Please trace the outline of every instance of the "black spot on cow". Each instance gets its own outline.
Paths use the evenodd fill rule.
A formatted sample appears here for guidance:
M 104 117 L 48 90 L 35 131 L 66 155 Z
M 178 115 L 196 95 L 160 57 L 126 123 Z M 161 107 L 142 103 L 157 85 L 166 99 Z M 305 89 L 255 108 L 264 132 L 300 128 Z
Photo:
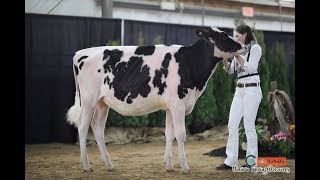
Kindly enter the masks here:
M 79 97 L 79 102 L 81 108 L 81 95 L 79 86 L 78 84 Z
M 111 69 L 114 69 L 117 62 L 119 62 L 121 58 L 123 55 L 123 51 L 120 51 L 116 49 L 109 51 L 111 50 L 106 49 L 104 52 L 103 60 L 107 59 L 109 57 L 110 59 L 105 63 L 103 67 L 104 67 L 105 73 L 110 72 L 111 72 Z
M 109 88 L 114 88 L 114 96 L 123 102 L 127 96 L 127 103 L 131 104 L 133 99 L 137 97 L 139 94 L 143 97 L 147 97 L 152 88 L 148 84 L 151 78 L 149 75 L 150 68 L 146 65 L 143 66 L 143 61 L 142 57 L 138 57 L 134 56 L 131 57 L 128 62 L 123 62 L 119 63 L 121 57 L 122 57 L 123 53 L 122 51 L 116 50 L 108 51 L 110 50 L 104 50 L 104 59 L 110 57 L 103 67 L 104 67 L 106 73 L 112 73 L 114 77 L 111 82 L 107 75 L 107 83 L 109 86 Z
M 78 75 L 79 71 L 77 66 L 74 65 L 74 69 L 77 76 Z
M 127 103 L 129 104 L 133 103 L 132 102 L 131 96 L 130 99 L 128 96 Z
M 110 83 L 110 78 L 107 76 L 108 77 L 104 78 L 104 84 L 106 84 L 107 83 L 109 87 L 109 89 L 111 89 L 112 83 Z
M 180 84 L 179 86 L 178 84 L 178 91 L 177 89 L 179 97 L 181 99 L 185 98 L 184 97 L 188 92 L 187 88 Z
M 165 91 L 163 90 L 167 87 L 166 82 L 163 82 L 162 84 L 161 79 L 163 75 L 166 78 L 168 74 L 168 69 L 169 63 L 171 59 L 172 58 L 170 53 L 167 53 L 165 56 L 161 66 L 160 70 L 156 70 L 155 72 L 155 76 L 153 80 L 153 83 L 154 87 L 158 87 L 159 89 L 159 90 L 158 94 L 160 95 Z
M 106 79 L 108 86 L 109 84 L 109 89 L 111 89 L 111 87 L 112 83 L 110 83 L 110 79 L 107 75 Z
M 196 87 L 196 91 L 197 90 L 201 91 L 204 87 L 207 81 L 211 74 L 211 73 L 217 62 L 223 59 L 214 57 L 213 58 L 213 53 L 214 48 L 213 44 L 206 41 L 201 39 L 191 46 L 185 47 L 181 47 L 174 55 L 178 64 L 179 62 L 179 68 L 178 73 L 181 78 L 180 83 L 177 90 L 180 99 L 183 99 L 188 92 L 188 89 L 192 89 Z
M 99 74 L 101 71 L 101 69 L 98 69 Z
M 83 56 L 78 59 L 78 63 L 82 61 L 84 59 L 88 57 L 89 56 Z
M 83 61 L 82 61 L 79 66 L 80 71 L 81 70 L 84 63 Z
M 155 47 L 156 46 L 139 46 L 138 48 L 137 46 L 137 50 L 136 48 L 135 54 L 140 55 L 152 55 L 154 53 Z

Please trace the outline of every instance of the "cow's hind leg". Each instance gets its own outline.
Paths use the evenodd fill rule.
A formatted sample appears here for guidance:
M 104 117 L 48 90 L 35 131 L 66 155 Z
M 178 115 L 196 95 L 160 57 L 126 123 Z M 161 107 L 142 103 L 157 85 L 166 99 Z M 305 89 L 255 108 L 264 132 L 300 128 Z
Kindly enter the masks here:
M 164 159 L 166 166 L 166 170 L 169 172 L 174 170 L 172 162 L 172 143 L 174 139 L 174 129 L 171 112 L 168 109 L 166 112 L 166 126 L 165 128 L 166 146 Z
M 178 156 L 181 169 L 184 173 L 188 173 L 190 172 L 185 155 L 184 144 L 186 138 L 185 121 L 185 110 L 183 107 L 185 106 L 175 106 L 174 108 L 170 108 L 173 120 L 174 129 L 174 133 L 178 144 Z
M 91 127 L 95 137 L 99 149 L 101 154 L 101 157 L 105 163 L 108 171 L 112 171 L 113 170 L 113 166 L 108 152 L 105 143 L 104 136 L 104 132 L 107 118 L 109 110 L 109 108 L 106 104 L 101 101 L 100 100 L 97 104 L 96 109 L 95 107 L 94 117 L 91 123 Z
M 92 119 L 93 114 L 95 106 L 95 104 L 93 100 L 91 98 L 90 100 L 88 99 L 82 98 L 82 104 L 81 108 L 80 119 L 81 119 L 80 124 L 78 127 L 79 138 L 80 144 L 80 152 L 81 156 L 80 158 L 83 168 L 85 172 L 90 171 L 92 171 L 92 169 L 90 165 L 89 164 L 87 150 L 86 146 L 86 142 L 89 126 Z

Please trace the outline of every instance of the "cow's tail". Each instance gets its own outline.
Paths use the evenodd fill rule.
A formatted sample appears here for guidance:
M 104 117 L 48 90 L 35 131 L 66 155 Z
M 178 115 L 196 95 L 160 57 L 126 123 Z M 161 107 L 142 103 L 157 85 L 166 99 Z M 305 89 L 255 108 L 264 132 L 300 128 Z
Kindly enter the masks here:
M 75 68 L 78 68 L 74 66 L 73 69 L 75 84 L 76 91 L 75 92 L 75 102 L 73 106 L 69 109 L 67 113 L 67 117 L 66 118 L 68 123 L 77 127 L 80 125 L 80 114 L 81 110 L 80 103 L 80 92 L 78 84 L 77 79 L 75 72 L 76 71 Z

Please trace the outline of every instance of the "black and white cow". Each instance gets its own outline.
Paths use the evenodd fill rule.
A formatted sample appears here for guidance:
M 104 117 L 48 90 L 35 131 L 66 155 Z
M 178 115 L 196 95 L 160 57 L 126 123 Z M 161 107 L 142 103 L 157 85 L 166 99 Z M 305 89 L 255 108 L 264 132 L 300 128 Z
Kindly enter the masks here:
M 87 132 L 90 125 L 95 136 L 102 157 L 108 170 L 112 170 L 113 166 L 106 148 L 104 138 L 104 131 L 109 108 L 113 109 L 117 112 L 125 116 L 136 116 L 143 115 L 160 110 L 166 111 L 166 128 L 165 132 L 166 140 L 166 145 L 164 158 L 167 171 L 173 171 L 172 154 L 172 143 L 175 137 L 178 143 L 178 154 L 181 170 L 184 172 L 189 172 L 189 168 L 187 162 L 184 149 L 184 142 L 186 138 L 185 121 L 185 116 L 192 112 L 197 100 L 201 95 L 205 89 L 208 80 L 214 72 L 217 66 L 218 62 L 224 58 L 229 58 L 237 54 L 242 54 L 247 51 L 247 47 L 243 44 L 238 43 L 231 37 L 216 28 L 212 28 L 209 30 L 196 30 L 195 32 L 200 39 L 190 46 L 173 45 L 135 46 L 109 46 L 95 47 L 81 50 L 75 53 L 73 60 L 73 66 L 76 90 L 75 103 L 69 110 L 67 116 L 67 120 L 70 124 L 74 124 L 78 128 L 81 156 L 81 162 L 85 171 L 92 171 L 88 159 L 86 146 Z

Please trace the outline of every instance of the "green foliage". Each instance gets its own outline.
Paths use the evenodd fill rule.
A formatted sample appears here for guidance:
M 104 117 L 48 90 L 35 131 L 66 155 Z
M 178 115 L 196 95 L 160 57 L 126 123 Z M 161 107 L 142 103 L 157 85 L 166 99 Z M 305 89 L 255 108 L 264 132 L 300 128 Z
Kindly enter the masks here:
M 289 139 L 285 140 L 278 140 L 266 142 L 265 145 L 266 146 L 268 150 L 270 150 L 272 154 L 277 154 L 282 155 L 287 157 L 291 155 L 295 150 L 295 144 L 293 140 Z
M 239 131 L 239 147 L 241 147 L 242 142 L 247 142 L 245 132 L 244 126 L 242 121 L 240 122 Z
M 213 94 L 213 77 L 212 77 L 208 80 L 206 88 L 203 93 L 199 98 L 197 101 L 193 111 L 190 115 L 186 117 L 186 125 L 193 124 L 200 122 L 209 125 L 213 125 L 214 123 L 214 119 L 218 112 L 217 109 L 216 102 L 215 98 Z
M 285 53 L 284 48 L 282 43 L 276 42 L 276 43 L 273 47 L 272 46 L 268 52 L 267 57 L 269 63 L 270 81 L 276 81 L 278 86 L 278 89 L 284 91 L 290 96 L 290 94 L 288 84 L 287 75 L 286 71 L 287 71 L 285 59 Z
M 139 116 L 123 116 L 115 111 L 111 109 L 109 109 L 109 113 L 108 118 L 106 125 L 106 126 L 119 127 L 145 127 L 147 126 L 149 122 L 148 117 L 147 115 Z
M 191 114 L 187 115 L 185 118 L 185 125 L 186 127 L 192 124 L 197 123 L 195 120 L 196 120 L 196 114 L 194 110 L 193 110 Z
M 262 145 L 273 154 L 277 154 L 282 156 L 291 157 L 295 155 L 295 134 L 292 130 L 288 136 L 287 134 L 285 139 L 278 139 L 276 138 L 272 139 L 271 137 L 268 141 L 264 141 L 263 140 Z
M 264 42 L 264 35 L 262 31 L 255 31 L 255 35 L 257 39 L 259 45 L 261 46 L 262 54 L 260 62 L 260 74 L 261 88 L 263 96 L 262 100 L 260 104 L 257 116 L 258 117 L 269 120 L 270 118 L 271 120 L 271 108 L 268 102 L 267 97 L 269 91 L 270 77 L 269 67 L 267 62 L 266 59 L 266 46 Z
M 153 43 L 154 45 L 159 44 L 163 44 L 163 41 L 161 36 L 159 35 L 157 36 L 153 39 Z
M 258 143 L 263 143 L 266 137 L 266 132 L 263 128 L 263 125 L 257 125 L 255 126 L 258 140 Z M 245 129 L 243 123 L 243 121 L 241 121 L 239 128 L 239 146 L 241 146 L 242 142 L 247 142 L 246 136 L 245 133 Z
M 110 127 L 111 126 L 120 126 L 119 123 L 120 123 L 125 120 L 123 119 L 126 118 L 112 109 L 110 107 L 107 120 L 106 125 L 106 126 Z
M 145 127 L 147 126 L 149 122 L 148 115 L 144 115 L 142 116 L 132 116 L 123 118 L 123 120 L 118 123 L 119 126 L 126 127 Z
M 295 152 L 295 130 L 290 130 L 290 134 L 286 135 L 286 139 L 281 139 L 273 138 L 273 139 L 269 137 L 269 133 L 266 132 L 268 131 L 263 129 L 264 125 L 256 125 L 256 130 L 258 141 L 258 143 L 261 147 L 269 152 L 274 155 L 281 156 L 291 157 L 294 156 Z M 240 149 L 241 147 L 242 142 L 247 142 L 243 122 L 240 123 L 239 132 L 239 145 Z
M 229 112 L 233 96 L 234 88 L 233 90 L 231 85 L 235 83 L 231 80 L 233 79 L 229 77 L 228 76 L 226 72 L 223 68 L 223 65 L 221 61 L 218 66 L 213 76 L 212 75 L 213 81 L 213 96 L 214 96 L 217 103 L 216 104 L 217 112 L 218 113 L 214 114 L 215 124 L 222 123 L 227 123 L 228 121 Z
M 106 45 L 107 46 L 117 46 L 121 45 L 120 40 L 109 40 Z
M 148 126 L 151 127 L 165 127 L 166 117 L 166 112 L 162 110 L 159 110 L 159 111 L 152 113 L 148 115 L 149 122 Z

